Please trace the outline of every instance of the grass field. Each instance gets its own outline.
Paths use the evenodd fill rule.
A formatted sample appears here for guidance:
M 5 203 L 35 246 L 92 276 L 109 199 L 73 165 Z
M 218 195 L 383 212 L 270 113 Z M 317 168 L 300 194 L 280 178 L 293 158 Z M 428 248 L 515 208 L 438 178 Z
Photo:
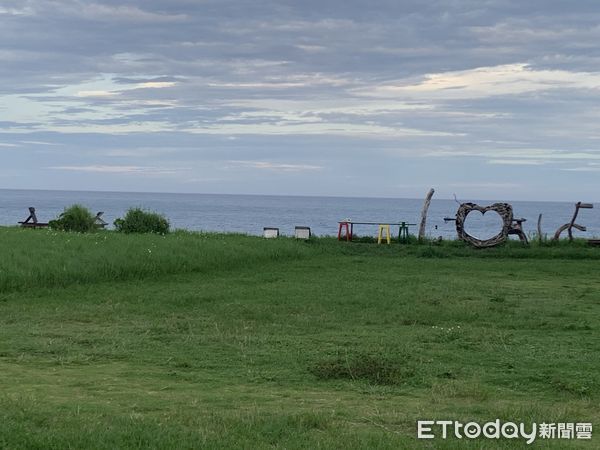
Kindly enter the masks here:
M 524 440 L 416 440 L 417 419 L 534 422 L 600 422 L 600 250 L 579 244 L 524 248 L 517 244 L 479 252 L 457 243 L 379 246 L 367 243 L 343 243 L 327 238 L 302 243 L 289 239 L 268 240 L 238 235 L 175 233 L 165 237 L 125 235 L 106 231 L 87 235 L 6 228 L 0 230 L 0 447 L 9 449 L 118 448 L 525 448 Z M 591 441 L 538 440 L 528 448 L 600 448 L 600 438 L 594 435 Z

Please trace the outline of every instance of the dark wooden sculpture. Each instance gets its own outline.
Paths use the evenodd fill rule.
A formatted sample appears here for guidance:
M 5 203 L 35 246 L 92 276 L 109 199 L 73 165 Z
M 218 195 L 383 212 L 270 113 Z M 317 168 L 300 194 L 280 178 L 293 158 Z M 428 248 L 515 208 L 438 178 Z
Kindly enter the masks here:
M 513 223 L 514 222 L 509 230 L 508 235 L 517 235 L 523 244 L 528 245 L 528 239 L 525 233 L 522 225 L 526 220 L 525 218 L 521 218 L 519 219 L 513 219 Z
M 575 211 L 573 216 L 570 222 L 565 224 L 558 228 L 554 235 L 553 240 L 558 240 L 563 231 L 567 230 L 568 232 L 569 241 L 572 241 L 573 239 L 572 229 L 574 228 L 578 230 L 583 232 L 588 231 L 586 227 L 575 223 L 580 209 L 592 209 L 594 204 L 578 202 L 575 206 Z

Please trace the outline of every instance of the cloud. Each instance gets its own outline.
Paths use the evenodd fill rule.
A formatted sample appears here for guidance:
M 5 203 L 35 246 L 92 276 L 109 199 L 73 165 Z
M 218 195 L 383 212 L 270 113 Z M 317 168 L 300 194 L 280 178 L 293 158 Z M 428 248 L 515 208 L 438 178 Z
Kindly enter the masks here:
M 303 83 L 295 82 L 228 82 L 226 83 L 209 83 L 208 87 L 227 88 L 257 89 L 282 89 L 302 87 L 305 85 Z
M 197 134 L 254 135 L 316 135 L 339 136 L 357 136 L 370 137 L 376 139 L 386 139 L 406 137 L 445 136 L 453 136 L 453 133 L 398 127 L 389 127 L 372 124 L 341 122 L 315 123 L 308 119 L 306 123 L 282 122 L 268 121 L 270 122 L 243 124 L 245 123 L 231 124 L 221 123 L 208 125 L 200 124 L 190 127 L 180 129 L 188 132 Z
M 457 71 L 426 74 L 422 79 L 415 83 L 408 80 L 400 80 L 393 82 L 355 90 L 358 95 L 389 98 L 418 98 L 441 99 L 447 100 L 481 98 L 506 95 L 514 95 L 554 89 L 598 89 L 600 85 L 600 72 L 577 72 L 562 70 L 550 70 L 536 69 L 525 63 L 511 64 Z
M 324 167 L 315 165 L 303 164 L 276 163 L 265 161 L 252 161 L 235 160 L 231 161 L 228 161 L 229 164 L 263 170 L 267 170 L 287 172 L 319 171 L 324 169 Z
M 148 0 L 5 0 L 0 7 L 0 141 L 6 143 L 1 165 L 14 173 L 36 173 L 40 186 L 81 189 L 82 179 L 102 178 L 118 189 L 178 190 L 184 177 L 166 176 L 145 184 L 144 176 L 125 177 L 194 166 L 198 179 L 215 180 L 200 187 L 213 192 L 235 190 L 268 191 L 254 171 L 295 171 L 303 189 L 346 195 L 352 188 L 360 195 L 394 194 L 398 178 L 405 186 L 422 185 L 424 178 L 447 184 L 474 173 L 507 174 L 511 167 L 544 194 L 555 184 L 553 178 L 576 180 L 574 189 L 597 185 L 594 162 L 599 161 L 600 59 L 596 50 L 600 32 L 600 12 L 594 2 L 525 2 L 493 0 L 432 1 L 377 2 L 367 8 L 361 2 L 268 0 L 242 2 L 235 0 L 172 1 Z M 311 166 L 329 168 L 320 188 L 304 182 L 319 171 Z M 222 161 L 248 161 L 229 166 L 247 170 L 225 171 Z M 102 173 L 102 177 L 84 177 L 80 174 Z M 38 142 L 57 143 L 43 148 Z
M 146 166 L 127 166 L 105 165 L 89 165 L 85 166 L 56 166 L 48 167 L 48 169 L 55 170 L 81 172 L 103 173 L 118 174 L 145 174 L 170 175 L 179 173 L 187 169 L 174 169 Z
M 533 165 L 543 165 L 547 163 L 547 161 L 538 160 L 534 159 L 494 159 L 488 161 L 488 164 L 499 165 L 526 165 L 524 166 Z
M 323 52 L 327 50 L 327 47 L 322 45 L 307 45 L 300 44 L 296 45 L 297 48 L 306 52 L 311 53 Z
M 21 140 L 23 141 L 19 141 L 23 144 L 39 145 L 48 146 L 56 146 L 61 144 L 50 142 L 41 141 L 27 140 Z
M 77 97 L 111 97 L 119 94 L 118 92 L 101 90 L 93 90 L 87 91 L 83 90 L 85 91 L 78 91 L 76 94 Z
M 240 82 L 218 83 L 208 83 L 209 87 L 255 89 L 272 89 L 295 88 L 306 88 L 320 86 L 332 86 L 336 87 L 345 86 L 350 86 L 356 83 L 354 80 L 338 76 L 327 75 L 320 73 L 304 73 L 284 76 L 271 76 L 260 82 Z
M 517 183 L 490 182 L 457 182 L 455 183 L 449 183 L 448 186 L 455 188 L 484 189 L 489 189 L 489 188 L 501 190 L 506 189 L 510 189 L 517 188 L 521 186 L 521 184 Z
M 26 16 L 33 15 L 34 13 L 33 9 L 29 7 L 22 8 L 18 8 L 4 7 L 0 6 L 0 16 L 2 15 L 15 16 Z
M 134 85 L 136 89 L 155 89 L 172 87 L 176 85 L 178 83 L 171 81 L 147 81 L 149 82 L 145 82 Z
M 48 7 L 67 15 L 94 21 L 111 21 L 141 23 L 173 23 L 185 21 L 189 17 L 185 14 L 170 14 L 162 12 L 156 12 L 145 10 L 135 6 L 125 4 L 121 5 L 110 5 L 99 3 L 80 0 L 62 0 L 60 1 L 50 1 Z
M 112 77 L 112 82 L 119 84 L 134 84 L 136 85 L 148 83 L 176 83 L 183 80 L 182 78 L 172 77 L 167 76 L 151 77 L 138 78 L 134 77 L 122 77 L 116 75 Z
M 576 167 L 570 168 L 565 168 L 561 170 L 572 172 L 600 172 L 600 163 L 589 163 L 585 166 Z
M 495 164 L 518 164 L 516 163 L 537 165 L 548 162 L 556 161 L 596 160 L 600 159 L 600 151 L 583 151 L 563 150 L 549 149 L 511 148 L 497 149 L 479 150 L 444 150 L 425 153 L 424 156 L 431 157 L 473 157 L 494 158 L 488 162 Z
M 94 80 L 88 81 L 78 86 L 71 86 L 64 88 L 57 89 L 57 95 L 69 95 L 74 92 L 75 97 L 85 98 L 86 97 L 107 98 L 121 96 L 136 90 L 145 89 L 159 89 L 170 88 L 177 85 L 177 81 L 143 81 L 135 83 L 123 83 L 119 80 L 115 80 L 116 77 L 109 74 L 102 74 Z M 106 85 L 106 89 L 87 89 L 87 87 L 101 87 Z

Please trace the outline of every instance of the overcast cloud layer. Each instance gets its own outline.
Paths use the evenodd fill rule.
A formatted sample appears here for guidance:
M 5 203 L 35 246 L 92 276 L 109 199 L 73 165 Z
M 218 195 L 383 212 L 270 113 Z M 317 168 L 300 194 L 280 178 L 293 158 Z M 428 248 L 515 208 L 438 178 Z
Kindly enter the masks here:
M 429 187 L 436 187 L 440 197 L 515 199 L 600 201 L 600 5 L 595 1 L 518 0 L 391 1 L 173 0 L 165 1 L 2 0 L 0 6 L 0 187 L 54 189 L 421 197 Z

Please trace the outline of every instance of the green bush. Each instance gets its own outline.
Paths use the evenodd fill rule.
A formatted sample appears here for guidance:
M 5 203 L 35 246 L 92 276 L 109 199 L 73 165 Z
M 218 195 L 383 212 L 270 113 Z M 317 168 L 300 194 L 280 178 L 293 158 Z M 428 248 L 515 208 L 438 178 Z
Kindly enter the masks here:
M 94 224 L 95 217 L 86 207 L 76 204 L 64 209 L 64 213 L 61 213 L 57 219 L 49 222 L 50 227 L 57 230 L 79 232 L 84 233 L 94 231 L 96 228 Z
M 145 211 L 139 208 L 130 208 L 127 212 L 124 218 L 119 218 L 114 221 L 114 224 L 117 231 L 127 233 L 147 233 L 168 234 L 170 226 L 168 220 L 163 216 L 157 213 Z

